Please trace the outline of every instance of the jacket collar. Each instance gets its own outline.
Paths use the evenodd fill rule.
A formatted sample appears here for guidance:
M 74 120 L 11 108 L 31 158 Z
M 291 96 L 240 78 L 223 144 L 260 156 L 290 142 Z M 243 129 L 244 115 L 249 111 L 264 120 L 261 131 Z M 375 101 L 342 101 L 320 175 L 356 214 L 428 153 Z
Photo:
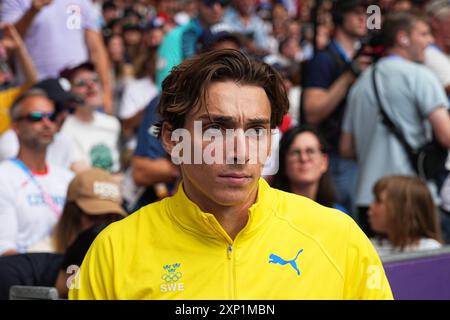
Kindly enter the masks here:
M 225 240 L 231 244 L 233 242 L 212 213 L 203 212 L 198 206 L 187 197 L 184 191 L 182 182 L 180 184 L 177 193 L 167 201 L 167 209 L 170 215 L 179 226 L 189 232 L 195 233 L 205 237 Z M 258 188 L 256 201 L 249 209 L 249 218 L 245 227 L 239 233 L 237 237 L 242 238 L 249 237 L 257 231 L 261 229 L 265 223 L 273 216 L 275 201 L 277 196 L 276 191 L 272 189 L 264 179 L 260 178 L 258 184 Z

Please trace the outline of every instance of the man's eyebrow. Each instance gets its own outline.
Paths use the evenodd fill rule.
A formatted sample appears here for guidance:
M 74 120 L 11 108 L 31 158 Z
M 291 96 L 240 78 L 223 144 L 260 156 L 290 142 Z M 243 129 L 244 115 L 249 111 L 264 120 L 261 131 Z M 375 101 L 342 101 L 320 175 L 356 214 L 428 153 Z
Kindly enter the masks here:
M 249 119 L 247 122 L 248 125 L 265 125 L 270 124 L 270 119 L 266 118 L 252 118 L 254 119 Z
M 196 121 L 202 120 L 201 121 L 224 123 L 234 123 L 236 122 L 234 118 L 229 116 L 219 115 L 209 114 L 205 114 L 196 119 Z
M 196 121 L 202 121 L 204 120 L 208 122 L 220 123 L 229 124 L 234 124 L 238 122 L 235 118 L 229 116 L 209 114 L 205 114 L 196 119 Z M 258 118 L 247 119 L 246 121 L 246 125 L 261 125 L 270 124 L 270 119 L 263 117 L 260 118 L 256 117 Z

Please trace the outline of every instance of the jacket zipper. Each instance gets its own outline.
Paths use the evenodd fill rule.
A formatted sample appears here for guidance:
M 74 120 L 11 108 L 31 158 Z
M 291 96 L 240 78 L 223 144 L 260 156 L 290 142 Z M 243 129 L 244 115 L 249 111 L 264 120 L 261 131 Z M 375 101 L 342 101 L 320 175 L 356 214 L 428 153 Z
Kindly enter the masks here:
M 233 255 L 233 248 L 232 244 L 228 244 L 227 249 L 227 253 L 229 268 L 229 296 L 231 300 L 234 300 L 235 299 L 234 290 L 234 272 L 233 267 L 234 269 L 234 263 L 232 255 Z

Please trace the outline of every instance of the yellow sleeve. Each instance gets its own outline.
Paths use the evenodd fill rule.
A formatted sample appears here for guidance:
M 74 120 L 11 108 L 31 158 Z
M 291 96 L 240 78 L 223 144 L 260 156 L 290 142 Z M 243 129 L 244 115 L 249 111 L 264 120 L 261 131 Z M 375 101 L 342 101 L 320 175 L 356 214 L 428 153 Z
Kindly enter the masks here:
M 72 283 L 69 293 L 69 300 L 105 300 L 116 299 L 113 277 L 114 275 L 114 265 L 111 238 L 106 230 L 105 230 L 97 236 L 87 253 L 79 270 Z
M 347 249 L 346 265 L 344 291 L 344 299 L 357 300 L 391 300 L 393 297 L 384 269 L 378 255 L 371 242 L 354 221 L 350 221 L 349 242 Z
M 10 127 L 10 118 L 9 111 L 14 101 L 19 95 L 22 91 L 20 87 L 15 87 L 4 91 L 0 91 L 0 135 Z

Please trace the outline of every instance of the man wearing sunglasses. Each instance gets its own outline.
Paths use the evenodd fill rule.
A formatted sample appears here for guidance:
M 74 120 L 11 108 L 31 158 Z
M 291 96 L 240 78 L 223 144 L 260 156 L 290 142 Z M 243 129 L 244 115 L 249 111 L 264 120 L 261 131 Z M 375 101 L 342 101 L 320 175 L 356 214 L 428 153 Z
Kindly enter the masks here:
M 222 21 L 228 1 L 226 0 L 194 0 L 197 8 L 197 17 L 191 20 L 188 24 L 180 26 L 167 33 L 158 49 L 156 80 L 156 85 L 160 88 L 163 81 L 169 73 L 172 68 L 180 63 L 187 58 L 191 57 L 196 54 L 196 45 L 198 40 L 206 29 Z
M 68 185 L 73 176 L 69 170 L 50 164 L 46 162 L 47 147 L 52 143 L 56 129 L 54 107 L 53 103 L 44 91 L 39 89 L 31 89 L 19 97 L 14 103 L 11 110 L 12 127 L 16 133 L 19 141 L 19 152 L 17 157 L 0 163 L 0 255 L 27 252 L 29 247 L 40 240 L 48 236 L 54 224 L 58 221 L 65 199 Z
M 57 131 L 52 142 L 47 149 L 46 158 L 47 162 L 69 169 L 75 172 L 81 171 L 88 167 L 86 163 L 76 154 L 76 150 L 73 139 L 62 134 L 59 131 L 67 115 L 73 111 L 73 105 L 77 100 L 75 96 L 70 93 L 70 84 L 62 79 L 50 78 L 39 82 L 32 87 L 42 89 L 46 93 L 48 97 L 55 105 L 55 112 L 52 116 L 55 120 Z M 19 148 L 19 141 L 14 129 L 10 128 L 0 136 L 0 161 L 18 156 Z

